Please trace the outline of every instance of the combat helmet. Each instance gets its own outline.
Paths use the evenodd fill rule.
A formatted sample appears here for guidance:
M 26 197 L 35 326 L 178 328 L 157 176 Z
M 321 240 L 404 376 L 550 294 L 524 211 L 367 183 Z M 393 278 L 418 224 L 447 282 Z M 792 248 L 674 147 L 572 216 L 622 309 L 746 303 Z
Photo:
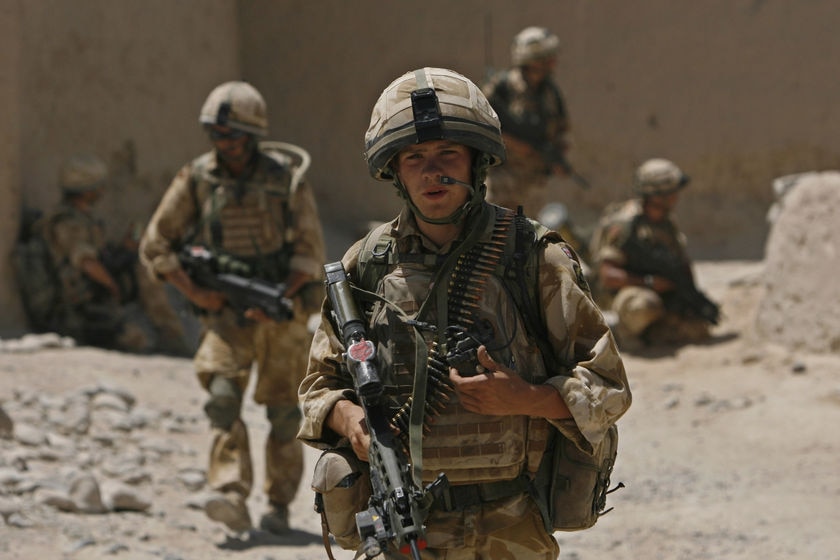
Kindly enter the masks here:
M 107 165 L 99 158 L 91 154 L 77 154 L 62 162 L 59 171 L 59 187 L 65 194 L 75 194 L 99 189 L 105 186 L 108 173 Z
M 208 96 L 200 111 L 199 122 L 207 126 L 214 125 L 224 126 L 242 131 L 256 136 L 265 137 L 268 133 L 268 123 L 266 103 L 258 90 L 246 82 L 240 81 L 228 81 L 214 88 Z
M 646 161 L 636 169 L 634 180 L 634 187 L 641 196 L 666 195 L 682 189 L 689 183 L 690 178 L 675 164 L 669 160 L 661 158 L 654 158 Z
M 556 54 L 559 50 L 559 37 L 547 29 L 542 27 L 531 26 L 526 28 L 521 31 L 514 37 L 511 48 L 511 61 L 514 66 L 521 66 L 529 62 Z
M 471 189 L 471 196 L 466 206 L 442 221 L 427 220 L 433 223 L 450 223 L 460 218 L 468 208 L 483 200 L 486 190 L 484 182 L 488 168 L 502 163 L 505 158 L 505 150 L 501 135 L 498 116 L 480 89 L 465 76 L 448 69 L 428 67 L 405 73 L 385 88 L 374 106 L 369 127 L 365 135 L 365 156 L 371 176 L 379 180 L 392 180 L 414 212 L 426 221 L 413 204 L 392 167 L 393 158 L 406 147 L 427 141 L 446 139 L 468 146 L 474 150 L 472 185 L 463 184 Z

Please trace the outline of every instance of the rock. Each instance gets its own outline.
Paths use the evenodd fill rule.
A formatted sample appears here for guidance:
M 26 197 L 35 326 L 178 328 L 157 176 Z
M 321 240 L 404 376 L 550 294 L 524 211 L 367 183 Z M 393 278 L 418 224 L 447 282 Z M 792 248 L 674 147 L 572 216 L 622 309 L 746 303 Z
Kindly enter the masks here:
M 17 502 L 4 498 L 0 497 L 0 517 L 6 520 L 10 517 L 9 516 L 20 511 L 21 505 Z
M 103 486 L 104 503 L 108 510 L 113 511 L 147 511 L 152 505 L 150 500 L 134 488 L 124 484 L 116 483 L 108 483 Z
M 189 491 L 198 491 L 206 484 L 206 477 L 203 470 L 189 468 L 187 469 L 183 469 L 177 473 L 177 478 Z
M 91 403 L 92 408 L 95 410 L 109 409 L 127 413 L 130 409 L 129 403 L 118 395 L 110 393 L 101 393 L 94 396 Z
M 74 478 L 70 485 L 69 494 L 79 511 L 85 513 L 104 513 L 107 509 L 102 500 L 99 486 L 94 476 L 90 474 L 84 473 Z
M 782 204 L 776 216 L 765 247 L 765 294 L 760 303 L 755 321 L 756 332 L 767 340 L 779 343 L 792 350 L 828 353 L 840 353 L 840 283 L 828 280 L 834 277 L 840 246 L 840 230 L 836 226 L 837 208 L 840 208 L 840 172 L 806 173 L 800 177 L 780 182 L 778 190 L 784 191 Z
M 31 446 L 38 446 L 46 444 L 46 433 L 35 426 L 28 424 L 20 423 L 15 426 L 14 435 L 14 439 L 20 443 Z
M 75 513 L 79 511 L 78 507 L 72 498 L 65 492 L 52 489 L 46 489 L 36 492 L 35 501 L 41 504 L 53 507 L 61 511 Z
M 12 437 L 14 428 L 14 423 L 10 416 L 6 413 L 2 407 L 0 407 L 0 438 L 8 439 Z

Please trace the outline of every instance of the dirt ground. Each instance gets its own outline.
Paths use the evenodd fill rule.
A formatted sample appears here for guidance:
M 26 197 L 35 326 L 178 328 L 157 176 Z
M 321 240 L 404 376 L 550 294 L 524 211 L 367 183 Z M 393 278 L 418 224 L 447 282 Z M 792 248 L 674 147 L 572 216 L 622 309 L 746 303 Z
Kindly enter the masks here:
M 556 534 L 561 546 L 561 559 L 669 560 L 840 559 L 840 429 L 840 354 L 797 354 L 755 338 L 754 320 L 761 295 L 762 262 L 702 262 L 695 265 L 701 287 L 722 305 L 724 316 L 711 343 L 624 355 L 635 402 L 620 424 L 621 440 L 613 482 L 623 481 L 627 487 L 611 495 L 607 505 L 615 508 L 587 532 Z M 317 452 L 308 450 L 305 476 L 292 510 L 293 533 L 283 538 L 257 532 L 235 539 L 190 505 L 203 489 L 184 483 L 183 474 L 204 468 L 209 436 L 201 408 L 203 400 L 188 359 L 145 357 L 85 348 L 0 353 L 0 404 L 18 425 L 17 416 L 26 416 L 32 394 L 44 401 L 89 386 L 117 387 L 134 399 L 133 408 L 152 411 L 150 422 L 115 436 L 107 445 L 74 441 L 77 454 L 63 457 L 13 439 L 0 439 L 0 559 L 184 559 L 229 558 L 243 560 L 318 560 L 326 558 L 308 483 Z M 140 462 L 145 475 L 136 488 L 150 498 L 151 506 L 146 512 L 64 513 L 35 500 L 37 480 L 21 484 L 20 478 L 75 468 L 99 473 L 109 454 L 123 455 L 153 447 L 158 451 Z M 261 409 L 249 402 L 245 410 L 256 454 L 267 431 Z M 257 520 L 266 504 L 263 495 L 256 491 L 248 504 Z M 333 549 L 337 559 L 353 558 L 349 552 Z

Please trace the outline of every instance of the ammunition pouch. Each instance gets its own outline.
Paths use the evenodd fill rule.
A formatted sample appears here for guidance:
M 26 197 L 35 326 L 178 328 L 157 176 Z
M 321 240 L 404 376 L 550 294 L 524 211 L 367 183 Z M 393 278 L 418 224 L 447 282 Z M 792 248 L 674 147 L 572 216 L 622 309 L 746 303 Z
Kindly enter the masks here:
M 603 440 L 591 454 L 583 451 L 556 429 L 552 429 L 553 444 L 550 442 L 541 462 L 534 483 L 533 492 L 542 514 L 546 529 L 550 533 L 557 531 L 573 531 L 585 529 L 594 525 L 600 516 L 609 511 L 606 507 L 606 497 L 609 492 L 610 479 L 617 453 L 618 429 L 613 424 L 607 431 Z M 619 482 L 616 489 L 624 486 Z
M 344 549 L 356 550 L 361 544 L 355 518 L 356 513 L 366 509 L 372 492 L 370 482 L 369 465 L 358 459 L 352 449 L 346 448 L 326 449 L 317 461 L 313 475 L 312 488 L 315 493 L 315 508 L 322 518 L 322 522 L 335 539 L 336 543 Z

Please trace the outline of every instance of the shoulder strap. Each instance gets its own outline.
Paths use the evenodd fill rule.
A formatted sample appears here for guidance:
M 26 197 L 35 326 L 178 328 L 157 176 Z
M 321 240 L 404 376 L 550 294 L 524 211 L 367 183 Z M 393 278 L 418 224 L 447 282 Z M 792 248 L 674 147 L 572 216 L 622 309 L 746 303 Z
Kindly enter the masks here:
M 523 214 L 520 208 L 515 217 L 515 239 L 512 253 L 502 277 L 521 315 L 528 335 L 538 347 L 549 369 L 569 368 L 569 364 L 558 364 L 556 355 L 549 345 L 544 313 L 539 301 L 539 260 L 538 249 L 552 243 L 563 242 L 562 236 L 541 224 L 528 218 Z
M 388 264 L 392 263 L 394 259 L 393 243 L 395 239 L 385 231 L 391 227 L 386 223 L 376 227 L 368 233 L 364 239 L 358 258 L 357 271 L 357 285 L 368 292 L 375 292 L 380 279 L 386 274 Z

